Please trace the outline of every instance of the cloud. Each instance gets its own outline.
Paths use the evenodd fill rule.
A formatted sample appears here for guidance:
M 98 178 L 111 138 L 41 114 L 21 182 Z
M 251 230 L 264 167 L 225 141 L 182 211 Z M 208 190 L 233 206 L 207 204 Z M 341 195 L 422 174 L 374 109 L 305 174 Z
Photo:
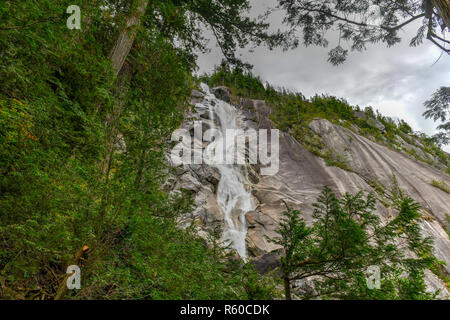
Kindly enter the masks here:
M 258 47 L 252 52 L 245 50 L 240 51 L 241 58 L 254 65 L 254 73 L 273 85 L 300 92 L 307 96 L 323 93 L 345 98 L 349 103 L 363 107 L 371 105 L 383 114 L 404 119 L 411 124 L 413 128 L 431 135 L 435 133 L 437 124 L 422 117 L 424 110 L 423 103 L 441 86 L 450 86 L 450 56 L 441 54 L 440 50 L 427 41 L 419 47 L 409 47 L 409 41 L 415 34 L 420 22 L 409 26 L 402 32 L 403 42 L 389 49 L 383 44 L 369 45 L 367 52 L 351 52 L 346 63 L 338 67 L 330 65 L 327 61 L 328 51 L 338 44 L 338 34 L 330 33 L 330 44 L 329 48 L 303 47 L 285 52 L 280 49 L 271 51 L 264 47 Z M 213 47 L 211 53 L 199 57 L 200 72 L 210 72 L 221 59 L 220 49 Z M 252 14 L 256 15 L 275 2 L 271 0 L 253 0 Z M 282 13 L 277 13 L 269 19 L 273 29 L 281 28 Z M 450 146 L 445 149 L 450 152 Z

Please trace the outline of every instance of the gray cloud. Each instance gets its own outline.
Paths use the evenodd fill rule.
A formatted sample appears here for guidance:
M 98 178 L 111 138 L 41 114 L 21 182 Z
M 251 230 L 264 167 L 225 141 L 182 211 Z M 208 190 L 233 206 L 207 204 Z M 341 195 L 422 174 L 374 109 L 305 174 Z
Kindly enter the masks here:
M 409 26 L 403 32 L 404 37 L 402 43 L 396 46 L 389 48 L 383 45 L 370 45 L 367 51 L 350 53 L 348 60 L 345 64 L 338 67 L 333 66 L 326 62 L 329 49 L 337 45 L 339 35 L 330 33 L 330 48 L 307 47 L 300 47 L 295 50 L 284 52 L 280 49 L 271 51 L 264 47 L 255 48 L 253 52 L 242 49 L 239 53 L 243 59 L 254 65 L 253 73 L 275 86 L 284 87 L 291 90 L 301 92 L 306 96 L 324 93 L 345 98 L 349 103 L 363 107 L 371 105 L 383 114 L 404 119 L 410 123 L 414 129 L 422 131 L 430 135 L 436 133 L 435 128 L 437 124 L 430 120 L 425 120 L 422 116 L 424 109 L 423 103 L 441 86 L 450 86 L 450 59 L 449 55 L 443 55 L 436 64 L 441 52 L 428 41 L 416 48 L 409 47 L 409 41 L 416 31 L 419 24 Z M 199 56 L 200 72 L 210 72 L 221 59 L 220 50 L 211 43 L 211 53 Z M 253 0 L 252 14 L 256 15 L 272 4 L 274 0 Z M 281 28 L 282 13 L 276 13 L 269 20 L 273 29 Z M 450 152 L 450 146 L 445 149 Z

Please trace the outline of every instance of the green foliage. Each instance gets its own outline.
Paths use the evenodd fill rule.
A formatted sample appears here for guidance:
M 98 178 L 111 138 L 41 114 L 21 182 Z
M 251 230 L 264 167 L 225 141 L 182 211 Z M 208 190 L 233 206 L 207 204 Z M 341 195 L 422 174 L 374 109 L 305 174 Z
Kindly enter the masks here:
M 431 267 L 435 259 L 431 256 L 432 244 L 430 239 L 421 237 L 419 222 L 421 218 L 419 205 L 410 198 L 400 194 L 394 203 L 397 211 L 397 216 L 384 224 L 375 213 L 375 197 L 371 194 L 364 199 L 362 192 L 355 195 L 346 194 L 340 200 L 329 188 L 325 188 L 318 198 L 313 215 L 312 225 L 307 227 L 299 212 L 290 209 L 285 213 L 277 232 L 280 236 L 269 240 L 285 248 L 281 257 L 282 277 L 285 281 L 285 291 L 288 299 L 290 295 L 290 285 L 293 281 L 309 279 L 313 281 L 317 294 L 313 296 L 308 293 L 301 297 L 306 299 L 316 297 L 327 299 L 429 299 L 435 295 L 425 292 L 424 270 Z M 380 289 L 369 289 L 366 283 L 367 269 L 371 266 L 379 266 L 382 276 Z M 413 251 L 419 258 L 412 258 L 406 255 L 406 251 Z
M 268 286 L 264 278 L 258 277 L 256 271 L 249 265 L 242 268 L 236 261 L 220 259 L 209 250 L 207 244 L 196 235 L 194 229 L 190 228 L 185 231 L 180 231 L 173 220 L 155 218 L 150 213 L 139 210 L 140 214 L 135 214 L 124 232 L 121 241 L 113 245 L 106 261 L 90 266 L 89 282 L 76 298 L 87 299 L 200 299 L 267 299 L 272 298 L 273 287 Z
M 232 68 L 224 59 L 220 66 L 216 67 L 211 76 L 203 75 L 199 80 L 206 83 L 211 87 L 218 86 L 226 86 L 230 88 L 235 95 L 254 99 L 266 99 L 266 90 L 260 79 L 252 75 L 250 71 L 245 71 L 238 67 Z
M 444 228 L 445 228 L 447 233 L 449 236 L 450 238 L 450 214 L 446 214 L 445 217 L 445 221 Z
M 444 181 L 442 181 L 432 180 L 430 184 L 435 187 L 440 189 L 445 192 L 450 194 L 450 186 Z
M 278 238 L 270 238 L 266 237 L 268 241 L 280 246 L 284 249 L 284 253 L 280 259 L 282 270 L 286 300 L 290 300 L 292 299 L 290 286 L 291 276 L 296 271 L 298 262 L 307 258 L 307 252 L 300 247 L 302 245 L 308 246 L 313 244 L 309 238 L 311 234 L 311 229 L 307 227 L 304 219 L 300 217 L 301 213 L 297 210 L 289 210 L 282 214 L 284 215 L 281 219 L 278 226 L 277 233 L 282 236 Z
M 119 77 L 114 76 L 108 54 L 128 11 L 133 9 L 125 1 L 108 1 L 108 7 L 103 9 L 77 1 L 56 1 L 20 2 L 3 1 L 0 5 L 0 78 L 2 82 L 0 95 L 0 289 L 5 298 L 36 299 L 53 299 L 66 274 L 66 266 L 74 264 L 74 257 L 85 245 L 89 248 L 82 261 L 82 290 L 69 293 L 65 298 L 108 299 L 212 299 L 270 298 L 274 296 L 273 285 L 265 278 L 259 277 L 254 269 L 233 262 L 221 251 L 215 252 L 189 228 L 185 231 L 177 227 L 177 217 L 190 209 L 191 197 L 186 194 L 171 194 L 162 188 L 169 171 L 165 163 L 165 155 L 169 147 L 167 138 L 181 124 L 191 90 L 193 63 L 189 37 L 191 28 L 183 18 L 189 10 L 199 13 L 205 9 L 205 2 L 192 1 L 182 6 L 179 2 L 153 1 L 154 10 L 165 15 L 161 21 L 150 15 L 146 17 Z M 83 13 L 82 30 L 67 30 L 65 9 L 72 4 L 79 4 Z M 222 1 L 219 5 L 226 9 L 229 19 L 246 5 L 245 1 Z M 184 43 L 178 47 L 172 45 L 177 34 Z M 249 20 L 245 23 L 252 31 L 259 27 Z M 120 14 L 111 15 L 109 10 L 117 10 Z
M 340 40 L 338 46 L 330 51 L 328 61 L 336 65 L 343 63 L 347 58 L 349 50 L 356 51 L 367 50 L 367 43 L 384 43 L 388 46 L 393 46 L 401 41 L 400 32 L 402 28 L 418 20 L 422 21 L 417 29 L 417 33 L 410 41 L 410 46 L 417 46 L 423 43 L 423 39 L 428 39 L 446 54 L 449 50 L 445 48 L 446 28 L 441 29 L 440 24 L 443 15 L 442 10 L 448 10 L 448 6 L 435 6 L 434 1 L 395 1 L 394 3 L 390 0 L 364 0 L 352 1 L 330 0 L 325 2 L 318 0 L 278 0 L 278 9 L 284 11 L 286 15 L 284 21 L 292 34 L 301 34 L 302 40 L 298 39 L 291 45 L 298 46 L 301 42 L 306 46 L 313 45 L 327 47 L 329 43 L 328 37 L 331 36 L 330 31 L 338 29 Z M 344 41 L 349 44 L 348 49 L 344 48 Z
M 335 166 L 347 171 L 351 171 L 350 165 L 348 163 L 343 156 L 332 152 L 333 151 L 327 150 L 324 157 L 325 162 L 327 166 Z
M 441 87 L 438 91 L 434 93 L 431 99 L 425 102 L 426 111 L 423 115 L 428 119 L 432 118 L 435 122 L 436 121 L 447 122 L 438 127 L 441 132 L 437 134 L 433 137 L 434 142 L 438 144 L 439 146 L 448 144 L 450 141 L 450 122 L 445 121 L 449 118 L 450 114 L 450 87 Z
M 269 24 L 265 21 L 265 17 L 255 19 L 248 16 L 250 5 L 249 0 L 186 0 L 182 1 L 176 0 L 150 1 L 146 22 L 156 26 L 163 36 L 185 49 L 189 54 L 192 63 L 194 63 L 194 53 L 199 51 L 207 52 L 206 45 L 208 41 L 204 36 L 205 27 L 212 33 L 224 57 L 230 64 L 247 69 L 252 66 L 241 61 L 236 55 L 236 49 L 245 47 L 250 44 L 261 45 L 266 45 L 271 48 L 285 44 L 287 40 L 286 34 L 280 32 L 272 33 L 268 32 Z
M 398 125 L 398 129 L 402 132 L 406 134 L 411 134 L 413 131 L 411 127 L 404 120 L 400 120 L 400 121 Z

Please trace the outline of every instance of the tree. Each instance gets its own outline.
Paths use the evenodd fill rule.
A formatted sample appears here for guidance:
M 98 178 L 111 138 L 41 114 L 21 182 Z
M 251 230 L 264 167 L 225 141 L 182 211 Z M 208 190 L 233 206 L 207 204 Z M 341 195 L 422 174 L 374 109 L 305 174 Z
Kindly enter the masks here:
M 178 46 L 185 49 L 187 54 L 191 56 L 191 61 L 194 66 L 194 51 L 199 50 L 205 52 L 207 39 L 203 36 L 205 29 L 209 29 L 216 40 L 225 58 L 232 64 L 250 68 L 249 64 L 242 63 L 235 55 L 236 47 L 242 48 L 251 43 L 258 45 L 265 44 L 272 48 L 285 42 L 286 38 L 284 34 L 280 32 L 270 34 L 267 30 L 269 26 L 264 17 L 253 19 L 246 15 L 250 7 L 248 0 L 190 0 L 186 1 L 172 0 L 157 1 L 139 0 L 133 0 L 130 5 L 121 1 L 113 1 L 116 5 L 109 4 L 108 8 L 118 19 L 120 23 L 115 22 L 119 27 L 117 39 L 110 52 L 110 56 L 116 75 L 118 73 L 132 47 L 137 30 L 155 30 Z M 125 21 L 120 17 L 126 15 Z
M 417 33 L 410 41 L 411 46 L 421 45 L 425 37 L 445 53 L 450 54 L 450 50 L 446 46 L 450 41 L 445 38 L 446 28 L 450 27 L 449 17 L 450 7 L 448 1 L 440 0 L 425 0 L 421 1 L 399 0 L 395 1 L 389 0 L 360 0 L 356 1 L 346 0 L 333 0 L 329 1 L 313 0 L 278 0 L 279 8 L 284 10 L 286 14 L 284 21 L 291 29 L 292 34 L 301 29 L 303 36 L 303 44 L 307 46 L 311 45 L 328 46 L 327 33 L 332 29 L 339 31 L 341 39 L 351 42 L 351 50 L 363 51 L 368 44 L 381 42 L 391 46 L 400 42 L 399 31 L 406 26 L 416 21 L 422 20 L 422 25 L 418 28 Z M 329 52 L 329 61 L 336 65 L 343 63 L 347 58 L 348 50 L 341 46 L 341 40 L 339 45 Z M 297 46 L 299 41 L 292 43 Z
M 291 287 L 291 281 L 296 270 L 298 262 L 305 259 L 311 243 L 306 243 L 309 239 L 311 232 L 311 228 L 306 227 L 306 224 L 303 218 L 300 218 L 300 212 L 296 210 L 287 209 L 278 226 L 277 233 L 282 236 L 279 238 L 267 239 L 273 243 L 283 247 L 284 251 L 282 257 L 280 258 L 282 273 L 282 278 L 284 286 L 286 300 L 290 300 L 292 299 L 290 287 Z
M 119 35 L 113 47 L 110 52 L 109 56 L 111 60 L 113 67 L 114 73 L 118 75 L 130 51 L 133 44 L 136 33 L 136 28 L 141 24 L 141 20 L 146 10 L 149 0 L 138 0 L 133 3 L 136 7 L 132 9 L 130 13 L 126 20 L 125 26 L 120 30 Z
M 439 121 L 446 122 L 437 128 L 442 131 L 434 136 L 433 135 L 433 140 L 439 145 L 445 145 L 450 143 L 450 91 L 450 87 L 441 87 L 438 91 L 434 93 L 430 100 L 426 101 L 425 104 L 427 111 L 423 115 L 428 119 L 432 118 L 435 121 Z M 448 122 L 445 121 L 449 120 Z
M 340 201 L 329 188 L 325 188 L 319 197 L 314 209 L 312 226 L 307 227 L 299 212 L 291 209 L 286 211 L 277 231 L 281 237 L 269 239 L 274 243 L 283 247 L 283 252 L 281 257 L 282 275 L 285 285 L 286 299 L 291 299 L 291 282 L 310 280 L 314 283 L 316 294 L 306 293 L 303 298 L 376 299 L 419 299 L 432 297 L 425 291 L 424 270 L 433 260 L 431 256 L 432 241 L 428 238 L 422 239 L 419 224 L 420 218 L 419 205 L 410 198 L 402 195 L 394 202 L 398 213 L 396 217 L 384 224 L 375 213 L 375 197 L 371 194 L 364 199 L 362 192 L 355 195 L 345 194 Z M 381 272 L 381 289 L 371 291 L 366 284 L 367 269 L 371 266 L 377 266 Z M 411 258 L 406 251 L 412 252 L 415 257 Z

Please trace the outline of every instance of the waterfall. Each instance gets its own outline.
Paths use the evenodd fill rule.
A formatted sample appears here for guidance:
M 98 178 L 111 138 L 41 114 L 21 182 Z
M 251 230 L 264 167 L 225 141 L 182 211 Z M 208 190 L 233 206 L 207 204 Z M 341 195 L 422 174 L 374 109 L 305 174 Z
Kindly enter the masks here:
M 246 243 L 247 228 L 245 214 L 255 208 L 250 191 L 246 189 L 246 167 L 242 165 L 230 164 L 212 164 L 213 167 L 217 168 L 221 175 L 217 190 L 217 200 L 219 207 L 223 214 L 225 219 L 225 223 L 223 235 L 223 240 L 230 243 L 242 259 L 246 260 L 247 256 Z M 201 84 L 202 89 L 206 94 L 204 102 L 197 104 L 197 108 L 203 109 L 208 112 L 210 125 L 215 129 L 221 132 L 222 139 L 226 139 L 227 129 L 240 129 L 242 126 L 242 116 L 238 109 L 214 96 L 207 85 Z M 236 131 L 232 131 L 234 136 L 228 136 L 225 142 L 225 153 L 233 150 L 236 136 Z M 222 141 L 218 141 L 220 145 Z

